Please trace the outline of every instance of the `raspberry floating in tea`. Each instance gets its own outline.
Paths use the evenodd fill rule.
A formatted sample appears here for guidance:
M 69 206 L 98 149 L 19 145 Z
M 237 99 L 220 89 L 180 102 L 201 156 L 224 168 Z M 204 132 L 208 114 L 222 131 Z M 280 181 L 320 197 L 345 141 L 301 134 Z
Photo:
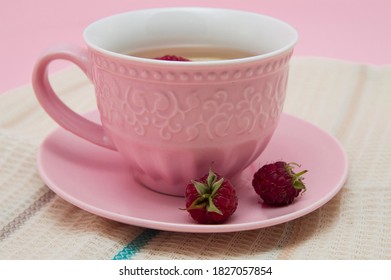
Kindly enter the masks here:
M 163 55 L 165 56 L 154 58 L 158 60 L 173 61 L 192 61 L 186 58 L 181 56 L 171 55 Z

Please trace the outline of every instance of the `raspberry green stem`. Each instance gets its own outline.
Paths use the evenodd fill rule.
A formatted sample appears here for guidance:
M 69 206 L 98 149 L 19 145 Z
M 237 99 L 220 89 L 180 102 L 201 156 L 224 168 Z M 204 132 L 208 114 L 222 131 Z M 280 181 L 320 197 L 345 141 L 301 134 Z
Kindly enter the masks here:
M 302 166 L 294 162 L 289 162 L 291 163 L 286 164 L 286 169 L 288 173 L 292 176 L 292 184 L 294 187 L 294 188 L 305 191 L 306 189 L 301 177 L 302 175 L 308 172 L 308 170 L 304 170 L 298 173 L 294 173 L 292 170 L 294 165 L 295 166 L 299 167 Z
M 296 174 L 295 173 L 295 177 L 299 178 L 300 176 L 308 172 L 308 170 L 304 170 L 300 172 Z
M 306 191 L 306 188 L 303 182 L 302 181 L 301 175 L 302 175 L 309 171 L 308 170 L 304 170 L 298 173 L 293 175 L 292 180 L 292 181 L 294 188 L 301 190 Z

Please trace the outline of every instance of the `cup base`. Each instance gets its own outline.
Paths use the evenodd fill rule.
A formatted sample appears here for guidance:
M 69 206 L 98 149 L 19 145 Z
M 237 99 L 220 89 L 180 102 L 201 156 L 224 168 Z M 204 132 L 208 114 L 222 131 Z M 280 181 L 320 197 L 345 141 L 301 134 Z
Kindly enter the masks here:
M 160 194 L 176 197 L 185 197 L 185 191 L 187 186 L 190 182 L 190 178 L 188 181 L 179 182 L 175 183 L 171 182 L 164 178 L 154 178 L 144 173 L 135 171 L 137 172 L 132 172 L 132 176 L 135 181 L 142 186 L 150 190 Z M 233 186 L 235 186 L 237 182 L 241 181 L 241 176 L 244 170 L 242 170 L 230 176 L 226 176 L 225 178 L 230 181 Z
M 134 179 L 141 185 L 156 192 L 163 194 L 180 197 L 184 197 L 186 186 L 193 180 L 198 180 L 206 175 L 212 164 L 214 171 L 231 182 L 259 157 L 266 147 L 271 137 L 265 137 L 262 142 L 260 139 L 247 140 L 240 144 L 236 143 L 232 145 L 225 144 L 218 147 L 203 147 L 179 148 L 176 146 L 157 147 L 149 144 L 134 142 L 129 145 L 119 146 L 125 150 L 122 154 L 132 155 L 132 157 L 124 157 L 129 167 L 129 171 Z
M 183 186 L 179 186 L 179 184 L 172 184 L 174 185 L 167 184 L 167 181 L 162 178 L 163 179 L 154 179 L 147 175 L 139 172 L 133 172 L 133 177 L 135 181 L 144 187 L 152 191 L 165 195 L 179 197 L 183 197 L 185 196 L 185 192 L 186 184 L 183 184 Z

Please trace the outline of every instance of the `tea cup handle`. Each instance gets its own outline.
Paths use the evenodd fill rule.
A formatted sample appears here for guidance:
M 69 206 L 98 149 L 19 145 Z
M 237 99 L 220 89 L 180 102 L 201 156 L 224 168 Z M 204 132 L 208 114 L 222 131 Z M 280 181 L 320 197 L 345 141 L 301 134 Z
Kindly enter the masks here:
M 109 149 L 116 150 L 114 145 L 104 130 L 103 126 L 95 123 L 83 117 L 75 112 L 62 102 L 53 89 L 48 79 L 48 65 L 53 61 L 59 59 L 67 60 L 75 64 L 90 78 L 89 67 L 89 58 L 87 50 L 81 47 L 65 46 L 63 47 L 49 51 L 44 54 L 37 61 L 33 70 L 32 83 L 35 94 L 40 104 L 49 115 L 62 127 L 78 136 L 98 145 Z

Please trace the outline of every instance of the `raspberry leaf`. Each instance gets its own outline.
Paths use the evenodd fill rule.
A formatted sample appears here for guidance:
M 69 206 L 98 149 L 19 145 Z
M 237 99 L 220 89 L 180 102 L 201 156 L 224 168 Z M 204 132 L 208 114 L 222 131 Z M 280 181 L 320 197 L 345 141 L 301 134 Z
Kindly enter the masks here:
M 214 198 L 224 181 L 224 178 L 220 178 L 218 181 L 218 177 L 212 170 L 210 167 L 208 175 L 206 179 L 206 183 L 197 182 L 193 180 L 191 181 L 198 193 L 199 197 L 193 201 L 191 205 L 187 209 L 205 208 L 209 212 L 214 212 L 223 215 L 223 213 L 216 206 L 213 201 Z
M 206 202 L 205 197 L 201 196 L 199 197 L 193 201 L 193 203 L 187 208 L 190 209 L 198 209 L 202 208 L 207 207 L 207 200 Z
M 211 169 L 210 167 L 209 172 L 207 179 L 207 183 L 208 187 L 212 187 L 215 182 L 217 178 L 217 175 L 212 171 L 212 167 Z
M 306 188 L 304 184 L 301 180 L 296 180 L 298 181 L 294 181 L 293 185 L 295 189 L 304 190 L 305 192 Z
M 211 198 L 212 197 L 213 199 L 215 195 L 221 186 L 224 181 L 224 178 L 221 178 L 221 179 L 214 183 L 211 188 L 212 188 Z
M 203 183 L 202 183 L 195 181 L 192 180 L 191 182 L 192 182 L 197 191 L 200 196 L 204 195 L 208 190 L 208 186 Z
M 223 214 L 216 206 L 213 201 L 213 199 L 211 195 L 208 199 L 208 203 L 206 207 L 207 211 L 209 212 L 213 212 L 217 213 L 221 215 L 223 215 Z

